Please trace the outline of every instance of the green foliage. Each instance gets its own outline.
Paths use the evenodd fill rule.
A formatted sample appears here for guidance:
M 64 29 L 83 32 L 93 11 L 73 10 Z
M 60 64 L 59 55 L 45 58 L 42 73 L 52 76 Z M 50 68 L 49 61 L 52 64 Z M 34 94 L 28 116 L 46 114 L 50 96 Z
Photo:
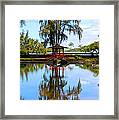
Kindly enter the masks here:
M 28 80 L 28 73 L 31 72 L 37 71 L 39 69 L 43 69 L 44 65 L 45 64 L 20 64 L 20 75 L 22 76 L 22 80 L 24 76 L 25 78 L 26 76 L 26 80 Z
M 78 48 L 76 48 L 72 49 L 66 51 L 68 52 L 94 52 L 98 53 L 99 51 L 99 42 L 95 42 L 89 45 L 83 46 L 81 48 L 81 46 Z
M 94 50 L 97 54 L 99 51 L 99 42 L 95 42 L 89 45 L 85 46 L 84 46 L 80 48 L 82 50 L 80 51 L 87 52 L 92 52 L 90 51 L 94 52 Z
M 41 20 L 39 21 L 40 27 L 39 35 L 44 41 L 44 46 L 46 47 L 49 42 L 51 46 L 59 44 L 63 43 L 61 42 L 68 39 L 67 33 L 66 35 L 65 31 L 67 31 L 69 32 L 69 34 L 73 33 L 75 34 L 73 35 L 78 34 L 79 38 L 79 40 L 81 39 L 82 35 L 82 31 L 83 31 L 80 27 L 79 25 L 80 21 L 81 20 Z
M 94 73 L 95 78 L 97 75 L 98 77 L 99 71 L 99 59 L 97 58 L 82 58 L 81 60 L 81 56 L 80 58 L 80 62 L 82 60 L 82 64 L 75 64 L 78 66 L 83 69 L 87 69 Z
M 46 48 L 44 48 L 43 44 L 38 42 L 38 40 L 34 40 L 34 39 L 28 37 L 28 30 L 26 34 L 22 32 L 20 35 L 20 54 L 23 55 L 29 55 L 27 54 L 31 53 L 46 54 L 47 50 L 46 52 Z
M 47 52 L 52 52 L 52 48 L 47 48 Z

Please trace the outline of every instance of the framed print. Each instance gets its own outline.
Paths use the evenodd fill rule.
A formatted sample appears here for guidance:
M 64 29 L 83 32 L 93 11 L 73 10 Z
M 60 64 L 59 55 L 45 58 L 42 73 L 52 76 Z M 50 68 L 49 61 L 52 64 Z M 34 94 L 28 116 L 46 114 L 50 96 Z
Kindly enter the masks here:
M 93 119 L 108 119 L 118 119 L 118 53 L 118 2 L 115 1 L 111 2 L 107 1 L 101 2 L 97 1 L 93 2 L 89 1 L 36 1 L 22 1 L 10 2 L 4 1 L 2 4 L 2 12 L 1 16 L 2 20 L 1 28 L 2 44 L 1 49 L 2 53 L 1 62 L 2 60 L 1 85 L 1 92 L 2 96 L 1 103 L 1 118 L 10 119 L 47 119 Z

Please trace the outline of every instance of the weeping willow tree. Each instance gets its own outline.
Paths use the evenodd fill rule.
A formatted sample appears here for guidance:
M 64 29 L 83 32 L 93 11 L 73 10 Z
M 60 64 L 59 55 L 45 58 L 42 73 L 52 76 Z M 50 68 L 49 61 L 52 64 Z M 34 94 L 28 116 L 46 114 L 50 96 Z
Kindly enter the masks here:
M 59 45 L 64 41 L 68 39 L 67 31 L 70 35 L 72 32 L 75 36 L 77 34 L 79 38 L 79 40 L 81 39 L 82 35 L 82 31 L 83 31 L 79 25 L 79 23 L 82 21 L 78 20 L 40 20 L 39 22 L 40 28 L 39 35 L 44 41 L 44 46 L 46 47 L 49 42 L 50 46 L 54 46 Z

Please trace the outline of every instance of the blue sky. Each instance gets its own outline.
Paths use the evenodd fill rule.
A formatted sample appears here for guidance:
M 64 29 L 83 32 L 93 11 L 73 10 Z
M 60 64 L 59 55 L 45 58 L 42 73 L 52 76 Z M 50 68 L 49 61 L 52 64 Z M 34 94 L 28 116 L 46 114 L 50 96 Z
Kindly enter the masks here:
M 67 47 L 70 42 L 73 42 L 75 47 L 79 46 L 80 45 L 87 45 L 94 42 L 95 41 L 99 41 L 100 30 L 99 25 L 99 20 L 95 19 L 89 19 L 85 20 L 87 19 L 83 20 L 85 19 L 81 20 L 80 25 L 80 26 L 83 30 L 82 39 L 81 37 L 80 43 L 77 35 L 74 36 L 73 33 L 70 35 L 68 33 L 68 39 L 66 43 L 66 41 L 61 44 Z M 21 28 L 20 27 L 20 32 L 22 31 L 26 32 L 28 29 L 29 33 L 29 37 L 32 38 L 36 39 L 40 42 L 43 41 L 39 36 L 39 23 L 38 21 L 40 20 L 26 20 L 26 25 Z

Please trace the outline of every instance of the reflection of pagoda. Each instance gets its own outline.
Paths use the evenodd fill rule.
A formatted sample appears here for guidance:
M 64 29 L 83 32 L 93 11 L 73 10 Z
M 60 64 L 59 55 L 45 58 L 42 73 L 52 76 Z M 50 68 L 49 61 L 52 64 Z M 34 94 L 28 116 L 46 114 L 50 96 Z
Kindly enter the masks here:
M 52 48 L 52 57 L 57 58 L 64 58 L 64 48 L 68 48 L 67 47 L 61 46 L 58 44 L 57 44 L 54 46 L 48 48 Z
M 52 78 L 60 78 L 58 79 L 64 78 L 64 67 L 56 66 L 50 66 L 50 70 L 52 70 L 51 73 Z
M 50 74 L 49 80 L 45 81 L 47 80 L 43 80 L 39 87 L 39 96 L 40 94 L 39 99 L 42 100 L 62 100 L 75 99 L 79 99 L 79 94 L 81 90 L 81 88 L 80 79 L 78 83 L 77 83 L 78 85 L 72 88 L 69 86 L 67 90 L 64 90 L 64 88 L 67 84 L 67 81 L 64 80 L 64 67 L 60 67 L 56 65 L 53 66 L 50 66 L 51 73 Z

